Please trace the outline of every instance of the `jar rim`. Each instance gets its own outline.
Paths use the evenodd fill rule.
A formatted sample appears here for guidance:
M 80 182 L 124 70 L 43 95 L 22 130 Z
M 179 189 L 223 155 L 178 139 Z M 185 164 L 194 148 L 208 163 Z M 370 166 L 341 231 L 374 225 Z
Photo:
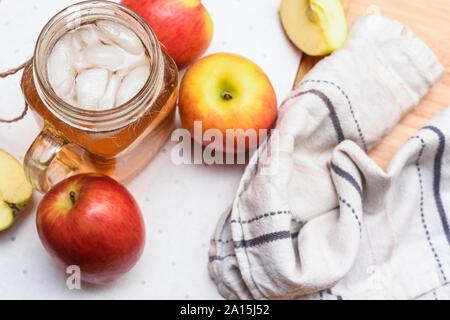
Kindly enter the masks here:
M 138 119 L 151 105 L 151 103 L 145 104 L 146 101 L 157 93 L 161 86 L 162 76 L 162 69 L 160 66 L 162 61 L 160 44 L 154 32 L 146 21 L 133 11 L 117 3 L 109 1 L 90 0 L 76 3 L 65 8 L 54 15 L 45 25 L 39 35 L 35 48 L 33 60 L 33 75 L 37 91 L 39 95 L 49 109 L 61 120 L 73 126 L 84 130 L 99 131 L 106 131 L 96 127 L 99 123 L 108 130 L 114 130 L 124 126 Z M 148 39 L 147 45 L 145 39 L 138 35 L 148 52 L 152 54 L 149 77 L 141 89 L 135 96 L 125 103 L 113 108 L 102 110 L 89 110 L 77 107 L 67 103 L 55 93 L 47 78 L 47 59 L 40 59 L 40 55 L 45 48 L 43 45 L 43 40 L 48 33 L 54 28 L 59 28 L 58 23 L 62 20 L 73 15 L 80 17 L 85 10 L 102 9 L 119 11 L 129 17 L 141 27 Z M 120 18 L 117 14 L 114 18 Z M 145 110 L 140 110 L 143 106 Z M 128 119 L 123 119 L 125 115 Z

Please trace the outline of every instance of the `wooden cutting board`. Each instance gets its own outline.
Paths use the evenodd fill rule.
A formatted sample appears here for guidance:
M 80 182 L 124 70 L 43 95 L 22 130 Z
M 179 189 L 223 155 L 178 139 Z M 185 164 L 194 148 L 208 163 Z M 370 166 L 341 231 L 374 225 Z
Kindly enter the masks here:
M 408 27 L 429 46 L 438 57 L 441 64 L 443 64 L 446 70 L 444 77 L 431 90 L 424 98 L 419 105 L 406 115 L 397 125 L 369 154 L 384 170 L 394 154 L 406 141 L 413 134 L 441 111 L 450 105 L 450 0 L 342 0 L 347 12 L 347 19 L 350 25 L 359 16 L 376 11 L 387 17 L 396 19 Z M 315 57 L 303 56 L 295 83 L 298 84 L 304 76 L 320 58 Z

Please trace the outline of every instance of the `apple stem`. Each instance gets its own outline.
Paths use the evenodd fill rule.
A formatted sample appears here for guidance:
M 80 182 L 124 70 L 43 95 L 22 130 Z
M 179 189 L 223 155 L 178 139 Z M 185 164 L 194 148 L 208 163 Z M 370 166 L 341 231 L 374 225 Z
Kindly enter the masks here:
M 72 191 L 69 193 L 70 199 L 73 205 L 75 204 L 76 200 L 76 195 L 74 191 Z
M 225 91 L 222 95 L 222 97 L 226 100 L 230 100 L 232 99 L 232 95 L 230 93 L 226 92 Z

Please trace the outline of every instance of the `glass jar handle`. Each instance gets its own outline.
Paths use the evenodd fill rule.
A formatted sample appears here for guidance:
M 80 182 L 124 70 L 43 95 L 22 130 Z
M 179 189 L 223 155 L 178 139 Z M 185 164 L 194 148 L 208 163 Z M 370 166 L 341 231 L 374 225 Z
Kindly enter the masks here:
M 70 169 L 65 166 L 59 161 L 55 161 L 59 153 L 67 142 L 67 140 L 59 135 L 55 134 L 51 128 L 45 125 L 43 130 L 35 140 L 27 152 L 24 159 L 24 166 L 26 177 L 35 189 L 42 192 L 46 192 L 56 183 L 55 178 L 56 176 L 61 181 L 61 170 L 66 171 L 65 175 L 68 177 Z M 54 169 L 53 167 L 54 162 L 59 162 L 59 164 Z M 55 170 L 56 170 L 52 175 L 51 172 Z

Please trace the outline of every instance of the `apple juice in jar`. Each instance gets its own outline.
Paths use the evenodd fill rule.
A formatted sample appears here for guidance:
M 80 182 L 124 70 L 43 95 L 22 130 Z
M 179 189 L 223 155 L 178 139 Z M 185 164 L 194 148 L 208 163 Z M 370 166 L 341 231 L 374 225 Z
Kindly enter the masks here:
M 109 175 L 120 181 L 125 181 L 140 171 L 160 149 L 174 128 L 174 117 L 178 85 L 178 70 L 172 59 L 161 49 L 155 36 L 147 23 L 131 11 L 115 3 L 100 1 L 90 1 L 74 5 L 63 10 L 50 20 L 39 36 L 32 64 L 25 69 L 22 81 L 22 88 L 26 101 L 43 126 L 43 130 L 30 148 L 25 158 L 25 169 L 27 177 L 36 189 L 45 191 L 64 178 L 82 172 L 96 172 Z

